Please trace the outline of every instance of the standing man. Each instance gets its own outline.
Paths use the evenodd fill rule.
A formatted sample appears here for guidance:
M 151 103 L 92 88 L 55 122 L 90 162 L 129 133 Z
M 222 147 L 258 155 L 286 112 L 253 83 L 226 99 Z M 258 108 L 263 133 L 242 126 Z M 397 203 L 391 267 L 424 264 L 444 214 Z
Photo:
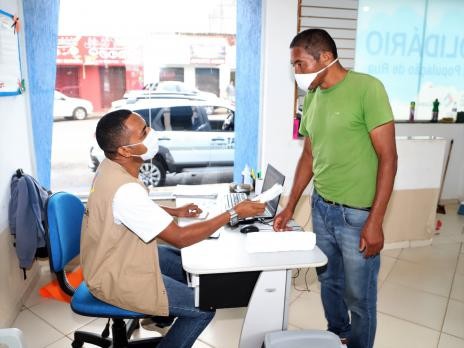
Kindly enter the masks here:
M 381 82 L 372 76 L 347 70 L 339 63 L 335 42 L 324 29 L 308 29 L 295 36 L 290 45 L 292 64 L 298 86 L 307 92 L 304 102 L 300 133 L 304 135 L 304 147 L 298 163 L 288 205 L 276 218 L 274 224 L 274 230 L 284 230 L 303 191 L 314 176 L 314 192 L 312 196 L 312 219 L 318 247 L 328 256 L 328 265 L 317 270 L 321 288 L 321 296 L 329 331 L 339 335 L 343 343 L 347 343 L 349 348 L 369 348 L 373 346 L 376 328 L 377 277 L 380 265 L 380 255 L 384 242 L 382 224 L 393 187 L 397 166 L 397 158 L 393 117 L 387 94 Z

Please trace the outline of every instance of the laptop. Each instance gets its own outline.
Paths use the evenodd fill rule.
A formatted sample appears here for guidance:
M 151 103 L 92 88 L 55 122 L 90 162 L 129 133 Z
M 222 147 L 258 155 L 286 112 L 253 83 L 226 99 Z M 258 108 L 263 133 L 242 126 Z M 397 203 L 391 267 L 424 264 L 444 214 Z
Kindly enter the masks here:
M 262 192 L 266 191 L 273 187 L 275 184 L 279 184 L 283 186 L 285 180 L 285 176 L 276 169 L 272 165 L 268 164 L 265 175 L 263 183 Z M 251 219 L 262 218 L 269 219 L 274 218 L 275 214 L 276 214 L 280 198 L 280 195 L 272 200 L 267 202 L 265 210 L 261 215 L 256 216 Z M 231 208 L 241 201 L 247 199 L 246 194 L 228 193 L 224 198 L 224 207 L 226 210 Z M 249 217 L 248 219 L 243 219 L 240 221 L 250 221 Z

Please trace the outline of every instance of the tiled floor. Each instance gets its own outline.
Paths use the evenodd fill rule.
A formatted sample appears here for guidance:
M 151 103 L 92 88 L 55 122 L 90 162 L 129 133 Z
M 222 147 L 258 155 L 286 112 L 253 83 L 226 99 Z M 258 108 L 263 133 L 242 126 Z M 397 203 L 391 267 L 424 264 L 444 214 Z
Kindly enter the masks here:
M 378 308 L 378 327 L 375 348 L 464 348 L 464 217 L 456 214 L 457 206 L 447 206 L 447 215 L 438 215 L 444 224 L 440 232 L 435 236 L 431 246 L 403 249 L 387 250 L 382 252 L 382 263 L 379 279 Z M 101 319 L 88 318 L 73 314 L 67 304 L 42 298 L 34 290 L 13 325 L 23 331 L 29 348 L 57 348 L 70 347 L 72 334 L 76 328 L 100 333 L 106 322 Z M 319 296 L 319 287 L 313 270 L 302 270 L 295 280 L 295 288 L 302 289 L 309 287 L 309 291 L 292 290 L 289 321 L 289 328 L 293 330 L 308 329 L 325 329 L 326 325 Z M 199 348 L 236 348 L 246 308 L 230 310 L 218 310 L 214 320 L 202 334 L 194 347 Z M 51 280 L 50 272 L 44 270 L 37 288 Z M 142 330 L 138 333 L 142 337 L 154 334 L 149 331 Z

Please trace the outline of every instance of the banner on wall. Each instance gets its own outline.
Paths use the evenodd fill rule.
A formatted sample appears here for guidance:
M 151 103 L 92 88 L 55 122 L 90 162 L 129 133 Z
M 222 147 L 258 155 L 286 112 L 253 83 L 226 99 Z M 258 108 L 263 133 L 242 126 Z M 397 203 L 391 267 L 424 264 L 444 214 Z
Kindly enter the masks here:
M 58 36 L 57 55 L 57 63 L 63 65 L 103 65 L 118 66 L 125 65 L 127 60 L 127 48 L 123 45 L 117 42 L 115 38 L 100 36 Z
M 21 73 L 18 35 L 16 33 L 16 21 L 14 16 L 4 11 L 0 10 L 0 96 L 9 96 L 21 94 L 23 89 Z
M 359 5 L 355 65 L 357 71 L 368 73 L 380 79 L 386 87 L 396 119 L 407 119 L 409 115 L 409 107 L 411 100 L 416 102 L 416 118 L 426 120 L 431 118 L 433 101 L 438 98 L 440 105 L 440 118 L 452 116 L 453 110 L 464 110 L 464 32 L 462 28 L 462 18 L 464 18 L 464 7 L 461 0 L 392 0 L 384 3 L 374 0 L 360 0 Z

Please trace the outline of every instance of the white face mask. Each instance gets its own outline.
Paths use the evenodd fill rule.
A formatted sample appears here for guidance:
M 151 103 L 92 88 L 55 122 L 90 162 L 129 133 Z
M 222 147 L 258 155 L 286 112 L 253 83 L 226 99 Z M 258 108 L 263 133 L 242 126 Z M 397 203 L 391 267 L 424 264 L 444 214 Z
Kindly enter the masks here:
M 306 73 L 300 74 L 294 73 L 295 79 L 296 82 L 299 88 L 306 92 L 307 92 L 312 82 L 316 79 L 317 75 L 323 71 L 328 68 L 336 62 L 338 61 L 338 58 L 337 58 L 329 64 L 329 65 L 318 71 L 313 73 Z
M 151 127 L 147 135 L 143 141 L 144 142 L 134 144 L 124 145 L 128 147 L 135 146 L 141 144 L 143 144 L 147 149 L 147 150 L 144 154 L 138 155 L 131 155 L 134 156 L 139 157 L 144 161 L 152 159 L 157 153 L 159 149 L 158 139 Z

